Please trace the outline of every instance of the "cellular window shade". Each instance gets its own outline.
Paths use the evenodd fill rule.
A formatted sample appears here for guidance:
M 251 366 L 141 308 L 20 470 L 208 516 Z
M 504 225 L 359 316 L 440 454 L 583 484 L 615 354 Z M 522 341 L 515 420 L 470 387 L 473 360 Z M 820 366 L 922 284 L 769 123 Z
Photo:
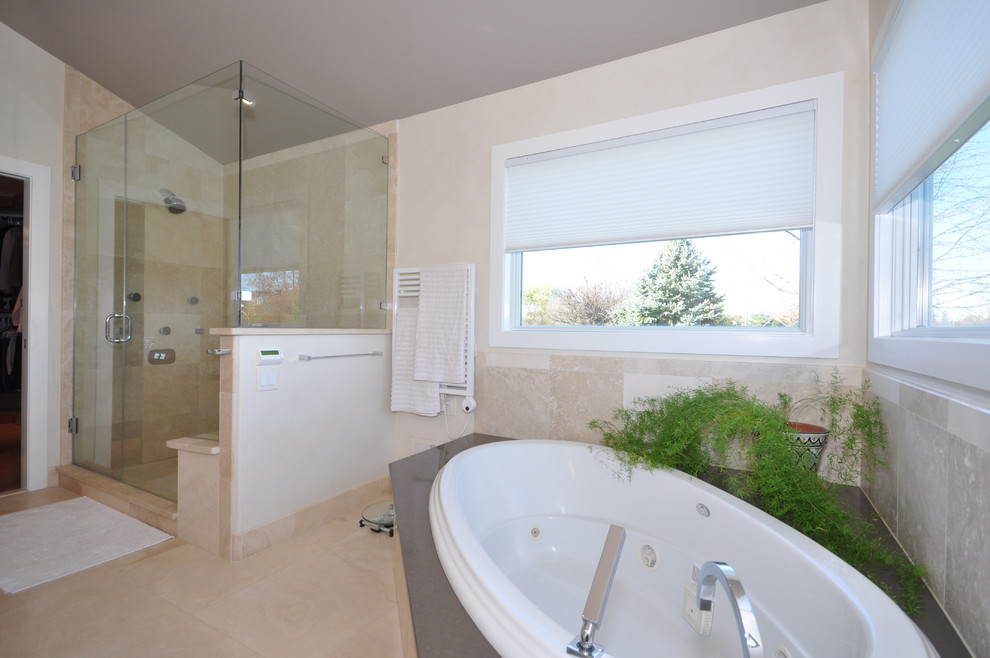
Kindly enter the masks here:
M 902 0 L 874 64 L 876 80 L 876 163 L 873 206 L 895 203 L 932 172 L 950 152 L 939 152 L 941 148 L 990 95 L 990 3 L 986 0 Z
M 714 125 L 704 123 L 675 131 L 661 131 L 626 139 L 513 159 L 506 162 L 506 213 L 505 248 L 507 252 L 729 234 L 810 227 L 813 223 L 815 152 L 815 115 L 813 103 L 809 102 Z

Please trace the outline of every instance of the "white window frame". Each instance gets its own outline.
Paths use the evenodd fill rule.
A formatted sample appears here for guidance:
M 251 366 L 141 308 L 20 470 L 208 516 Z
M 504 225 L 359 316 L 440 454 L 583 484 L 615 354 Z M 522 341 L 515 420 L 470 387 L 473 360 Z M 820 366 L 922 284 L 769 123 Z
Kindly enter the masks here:
M 886 203 L 874 216 L 872 304 L 873 310 L 869 350 L 869 358 L 871 362 L 990 392 L 990 369 L 976 365 L 990 363 L 990 330 L 986 327 L 919 327 L 922 312 L 926 309 L 927 287 L 924 280 L 925 265 L 921 261 L 929 245 L 922 244 L 920 226 L 929 220 L 926 204 L 931 196 L 921 187 L 929 185 L 926 178 L 909 196 L 914 198 L 912 204 L 899 214 L 895 214 L 898 203 Z M 970 125 L 949 141 L 964 141 L 973 130 Z M 978 115 L 990 115 L 990 101 Z
M 495 146 L 492 150 L 492 197 L 489 343 L 496 347 L 633 352 L 822 358 L 838 358 L 841 314 L 841 224 L 844 73 L 839 72 L 631 118 Z M 518 288 L 518 273 L 505 249 L 505 161 L 524 156 L 692 124 L 811 100 L 816 106 L 814 228 L 805 248 L 812 259 L 806 280 L 802 282 L 802 328 L 684 327 L 523 327 L 507 295 Z
M 867 356 L 872 363 L 978 390 L 990 391 L 990 334 L 986 327 L 918 327 L 919 309 L 925 308 L 926 285 L 919 273 L 919 255 L 926 247 L 915 229 L 926 209 L 916 207 L 898 218 L 893 213 L 901 199 L 909 195 L 990 117 L 990 69 L 985 34 L 987 7 L 980 3 L 933 4 L 922 2 L 893 2 L 885 18 L 882 37 L 877 42 L 873 56 L 875 102 L 877 97 L 877 76 L 896 70 L 894 89 L 880 85 L 885 97 L 873 110 L 882 119 L 873 121 L 875 166 L 895 167 L 885 182 L 874 180 L 871 301 L 872 312 Z M 880 157 L 889 159 L 877 164 L 876 141 L 877 123 L 884 123 L 889 133 L 894 123 L 894 147 L 904 145 L 910 153 L 899 158 L 889 155 L 897 149 L 881 149 Z M 924 195 L 917 192 L 916 201 L 920 203 Z M 910 102 L 922 97 L 923 103 Z

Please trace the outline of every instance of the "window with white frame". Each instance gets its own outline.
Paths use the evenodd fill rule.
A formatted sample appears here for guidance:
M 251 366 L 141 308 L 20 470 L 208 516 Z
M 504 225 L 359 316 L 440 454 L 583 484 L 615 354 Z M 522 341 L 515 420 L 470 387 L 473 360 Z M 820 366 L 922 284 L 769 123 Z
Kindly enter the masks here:
M 501 346 L 686 353 L 829 357 L 838 355 L 838 241 L 840 224 L 842 75 L 834 74 L 645 116 L 493 148 L 492 310 L 491 343 Z
M 897 7 L 874 61 L 876 105 L 876 176 L 874 182 L 875 234 L 873 299 L 875 312 L 870 347 L 870 361 L 990 391 L 990 373 L 972 364 L 990 360 L 990 108 L 990 4 L 948 0 L 943 3 L 904 0 Z

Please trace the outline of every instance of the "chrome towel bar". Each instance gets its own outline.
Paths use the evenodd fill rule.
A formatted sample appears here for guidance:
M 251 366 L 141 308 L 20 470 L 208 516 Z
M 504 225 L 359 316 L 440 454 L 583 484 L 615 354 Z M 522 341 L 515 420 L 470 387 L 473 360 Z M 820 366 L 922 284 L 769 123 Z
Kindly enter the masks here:
M 308 361 L 320 359 L 343 358 L 365 356 L 382 356 L 384 351 L 376 350 L 367 352 L 346 354 L 328 355 L 313 356 L 304 354 L 299 354 L 299 360 L 304 361 Z

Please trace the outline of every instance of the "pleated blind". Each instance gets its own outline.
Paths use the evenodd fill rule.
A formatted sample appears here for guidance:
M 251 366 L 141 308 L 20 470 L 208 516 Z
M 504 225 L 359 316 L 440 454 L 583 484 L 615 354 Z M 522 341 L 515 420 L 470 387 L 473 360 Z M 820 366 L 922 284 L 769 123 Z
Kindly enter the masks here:
M 876 165 L 874 191 L 874 206 L 898 201 L 932 172 L 951 151 L 941 148 L 955 136 L 961 144 L 969 135 L 953 135 L 990 97 L 990 0 L 902 0 L 874 63 L 876 82 Z
M 814 219 L 815 105 L 810 101 L 679 128 L 508 160 L 506 164 L 506 220 L 505 247 L 507 252 L 729 234 L 812 227 Z

